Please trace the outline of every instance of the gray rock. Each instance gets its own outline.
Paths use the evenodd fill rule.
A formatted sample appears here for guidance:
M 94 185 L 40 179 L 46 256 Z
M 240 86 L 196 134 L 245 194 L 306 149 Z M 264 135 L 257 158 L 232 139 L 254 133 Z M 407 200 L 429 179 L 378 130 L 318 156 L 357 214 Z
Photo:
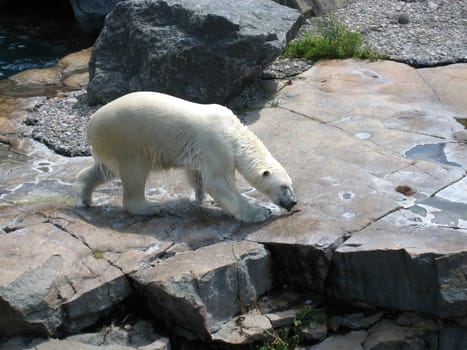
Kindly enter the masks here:
M 197 0 L 163 0 L 157 1 L 137 0 L 119 3 L 108 16 L 105 25 L 96 42 L 90 62 L 90 81 L 88 87 L 88 97 L 91 104 L 104 103 L 131 91 L 140 90 L 151 90 L 163 92 L 197 102 L 210 103 L 223 103 L 231 96 L 238 94 L 244 85 L 260 75 L 262 70 L 282 53 L 283 48 L 296 34 L 303 20 L 303 16 L 297 11 L 277 4 L 268 0 L 261 0 L 254 2 L 243 0 L 232 2 L 204 1 L 202 8 Z
M 397 325 L 405 327 L 413 327 L 426 330 L 424 331 L 436 331 L 438 328 L 435 322 L 432 320 L 425 318 L 413 313 L 402 313 L 396 317 L 395 322 Z
M 124 299 L 132 291 L 120 270 L 112 266 L 105 260 L 92 257 L 90 249 L 67 233 L 48 223 L 43 223 L 16 230 L 9 233 L 0 235 L 0 266 L 9 266 L 8 271 L 3 270 L 0 279 L 0 315 L 0 334 L 8 335 L 34 333 L 57 334 L 60 330 L 77 331 L 94 323 L 102 312 Z M 21 246 L 21 253 L 18 253 Z
M 302 329 L 303 336 L 305 340 L 311 342 L 322 341 L 327 336 L 328 332 L 328 328 L 326 323 L 319 323 L 321 324 L 313 325 L 307 325 L 304 327 Z
M 444 328 L 439 331 L 438 340 L 438 348 L 433 347 L 433 349 L 446 350 L 463 350 L 467 348 L 467 328 L 449 326 Z
M 61 350 L 65 349 L 82 350 L 134 350 L 134 347 L 118 345 L 117 344 L 107 345 L 94 345 L 86 344 L 70 340 L 50 339 L 52 340 L 44 340 L 44 341 L 34 345 L 34 346 L 24 350 Z
M 222 323 L 230 320 L 244 308 L 256 303 L 257 297 L 269 290 L 270 284 L 270 261 L 269 254 L 261 245 L 251 242 L 224 242 L 215 244 L 193 251 L 180 253 L 157 264 L 151 269 L 147 269 L 134 273 L 132 277 L 138 285 L 138 289 L 144 292 L 147 302 L 156 318 L 179 326 L 203 339 L 210 339 L 213 333 L 220 329 Z
M 303 14 L 318 16 L 323 14 L 332 12 L 349 4 L 357 0 L 272 0 L 284 5 L 289 6 L 300 10 Z
M 406 13 L 401 13 L 398 18 L 398 23 L 402 24 L 406 24 L 409 23 L 410 19 L 408 14 Z
M 269 319 L 256 310 L 254 310 L 247 313 L 240 315 L 225 323 L 222 328 L 214 333 L 212 337 L 213 341 L 219 341 L 230 344 L 247 344 L 264 339 L 267 332 L 271 333 L 273 328 Z
M 355 350 L 363 350 L 362 345 L 367 335 L 367 331 L 353 331 L 343 335 L 334 335 L 327 338 L 320 343 L 304 349 L 311 350 L 334 350 L 338 349 Z
M 335 269 L 330 277 L 329 293 L 338 299 L 356 303 L 361 302 L 388 308 L 402 310 L 411 310 L 428 313 L 440 317 L 452 317 L 465 315 L 467 311 L 467 291 L 465 287 L 465 269 L 467 265 L 467 253 L 464 248 L 467 235 L 466 230 L 443 227 L 430 227 L 416 226 L 400 212 L 396 212 L 375 223 L 355 234 L 336 250 L 333 258 Z
M 126 324 L 120 327 L 113 325 L 103 327 L 99 332 L 74 335 L 66 338 L 65 340 L 77 342 L 84 344 L 99 346 L 106 345 L 128 346 L 132 348 L 137 348 L 143 350 L 170 350 L 170 343 L 168 339 L 155 333 L 151 323 L 147 321 L 140 320 L 133 324 Z
M 415 328 L 408 327 L 404 327 L 397 325 L 392 321 L 388 320 L 384 320 L 369 329 L 367 339 L 364 341 L 363 346 L 365 350 L 392 349 L 401 349 L 422 350 L 426 350 L 422 332 L 421 332 Z
M 103 25 L 105 16 L 113 9 L 116 4 L 123 0 L 69 0 L 73 9 L 74 15 L 77 21 L 80 26 L 85 32 L 92 33 L 98 33 L 101 29 Z
M 284 311 L 278 311 L 265 314 L 265 318 L 266 317 L 270 320 L 271 324 L 274 328 L 278 328 L 286 326 L 293 324 L 294 319 L 297 313 L 298 313 L 304 309 L 302 308 L 291 308 Z
M 365 317 L 363 313 L 359 313 L 343 316 L 334 316 L 329 319 L 328 323 L 331 328 L 335 331 L 340 327 L 344 327 L 346 328 L 355 330 L 366 329 L 368 328 L 377 322 L 384 316 L 384 312 L 379 312 L 369 316 Z
M 311 62 L 307 62 L 300 59 L 288 58 L 280 58 L 276 60 L 263 71 L 261 77 L 263 79 L 283 79 L 287 77 L 295 76 L 307 70 L 312 66 Z

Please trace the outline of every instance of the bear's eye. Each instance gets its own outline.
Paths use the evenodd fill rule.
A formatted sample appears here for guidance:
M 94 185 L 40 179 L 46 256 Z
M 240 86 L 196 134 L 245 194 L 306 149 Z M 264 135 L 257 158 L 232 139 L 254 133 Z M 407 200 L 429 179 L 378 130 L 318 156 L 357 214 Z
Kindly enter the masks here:
M 263 172 L 262 176 L 265 177 L 269 176 L 270 174 L 271 173 L 267 170 Z

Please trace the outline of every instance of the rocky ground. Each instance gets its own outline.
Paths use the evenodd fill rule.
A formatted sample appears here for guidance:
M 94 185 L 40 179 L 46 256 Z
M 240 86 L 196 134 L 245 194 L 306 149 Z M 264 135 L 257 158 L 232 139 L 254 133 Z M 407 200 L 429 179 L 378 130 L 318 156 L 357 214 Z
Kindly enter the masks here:
M 209 345 L 182 341 L 195 335 L 230 344 L 250 343 L 292 322 L 305 305 L 320 306 L 322 294 L 330 297 L 328 319 L 303 329 L 307 350 L 396 348 L 442 350 L 465 350 L 467 343 L 466 249 L 467 220 L 466 131 L 458 121 L 465 120 L 467 107 L 465 97 L 467 69 L 464 64 L 418 69 L 397 62 L 332 61 L 315 64 L 294 60 L 278 60 L 265 73 L 264 78 L 280 76 L 286 80 L 265 80 L 250 87 L 242 97 L 250 105 L 258 95 L 264 97 L 263 82 L 273 86 L 274 99 L 241 115 L 292 175 L 299 198 L 298 212 L 288 216 L 274 208 L 274 219 L 262 225 L 242 225 L 227 217 L 210 202 L 198 209 L 191 204 L 192 192 L 179 172 L 157 174 L 149 180 L 147 196 L 164 204 L 162 216 L 151 218 L 132 217 L 121 210 L 121 187 L 118 181 L 109 182 L 94 194 L 95 205 L 88 210 L 76 209 L 76 173 L 91 162 L 90 157 L 64 157 L 24 136 L 32 136 L 65 155 L 84 155 L 90 152 L 84 138 L 85 121 L 95 108 L 86 105 L 84 63 L 90 52 L 81 53 L 72 65 L 65 59 L 58 68 L 47 71 L 58 87 L 46 86 L 42 97 L 14 98 L 4 93 L 23 93 L 32 75 L 15 77 L 17 85 L 0 82 L 0 139 L 13 146 L 0 145 L 0 329 L 0 337 L 24 332 L 51 335 L 57 339 L 10 338 L 0 349 L 170 349 L 208 349 Z M 382 27 L 394 8 L 446 8 L 453 4 L 453 23 L 463 23 L 456 15 L 466 6 L 460 1 L 391 1 L 361 2 L 336 13 L 346 13 L 356 24 L 373 16 Z M 369 32 L 391 49 L 391 35 L 417 22 L 408 9 L 409 23 L 385 25 L 389 30 Z M 438 34 L 444 38 L 446 57 L 464 62 L 456 49 L 465 37 Z M 427 44 L 412 38 L 411 59 L 421 58 Z M 181 337 L 160 337 L 156 332 L 168 335 L 167 328 L 141 320 L 159 318 L 167 322 L 170 331 Z M 239 185 L 251 201 L 261 202 L 265 200 L 240 180 Z M 283 289 L 286 293 L 271 293 L 254 301 L 263 291 Z M 291 286 L 307 293 L 305 297 L 293 294 Z M 345 302 L 346 308 L 331 307 Z M 312 67 L 295 78 L 291 76 Z M 77 333 L 65 339 L 56 338 Z
M 168 339 L 151 332 L 152 326 L 138 321 L 145 318 L 167 321 L 170 332 L 164 326 L 155 327 L 156 333 L 177 333 L 170 341 L 174 349 L 209 349 L 209 345 L 183 341 L 196 337 L 237 345 L 262 339 L 274 329 L 289 325 L 304 306 L 319 307 L 327 295 L 328 318 L 305 330 L 309 349 L 353 349 L 375 349 L 386 346 L 411 349 L 464 350 L 466 342 L 465 248 L 467 220 L 466 143 L 455 139 L 455 132 L 466 130 L 455 120 L 464 116 L 467 105 L 464 95 L 467 70 L 464 64 L 421 69 L 390 61 L 337 60 L 318 63 L 292 81 L 277 86 L 274 102 L 243 114 L 245 119 L 292 176 L 299 199 L 298 211 L 288 215 L 274 208 L 274 218 L 263 224 L 245 225 L 227 217 L 209 200 L 200 209 L 192 204 L 193 194 L 180 172 L 155 173 L 148 181 L 147 198 L 162 203 L 162 215 L 148 218 L 131 216 L 121 210 L 121 184 L 116 180 L 98 188 L 91 209 L 76 208 L 76 174 L 91 163 L 90 157 L 63 157 L 27 137 L 19 139 L 11 151 L 5 144 L 0 149 L 0 315 L 0 331 L 7 335 L 28 333 L 51 334 L 54 338 L 79 333 L 62 340 L 11 338 L 4 349 L 94 349 L 101 345 L 114 349 L 168 349 Z M 3 110 L 13 101 L 1 100 L 0 135 L 18 133 L 17 124 L 28 117 L 30 108 L 47 98 L 17 99 L 12 112 Z M 251 201 L 269 204 L 240 178 L 238 185 Z M 113 312 L 123 307 L 130 295 L 140 301 L 115 316 Z M 277 291 L 292 292 L 296 289 L 305 294 L 287 298 Z M 267 296 L 256 299 L 269 289 Z M 345 302 L 346 308 L 334 307 Z
M 331 14 L 339 21 L 345 24 L 350 28 L 363 33 L 367 43 L 380 52 L 387 53 L 392 59 L 419 67 L 428 66 L 434 66 L 459 62 L 467 62 L 467 2 L 463 0 L 361 0 Z

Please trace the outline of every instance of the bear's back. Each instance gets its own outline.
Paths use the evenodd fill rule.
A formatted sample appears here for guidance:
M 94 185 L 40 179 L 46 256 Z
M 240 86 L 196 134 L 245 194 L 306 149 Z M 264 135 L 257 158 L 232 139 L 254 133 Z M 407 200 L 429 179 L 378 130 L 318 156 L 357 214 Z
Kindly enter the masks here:
M 94 124 L 109 124 L 121 123 L 129 126 L 135 123 L 142 125 L 156 123 L 159 128 L 169 128 L 178 127 L 187 130 L 194 128 L 209 128 L 218 131 L 231 127 L 235 127 L 238 120 L 236 116 L 227 108 L 223 106 L 215 104 L 199 104 L 161 93 L 145 91 L 140 91 L 125 95 L 115 100 L 100 108 L 91 118 L 91 123 Z
M 159 161 L 170 166 L 172 160 L 176 166 L 177 159 L 183 158 L 187 150 L 206 148 L 221 148 L 227 141 L 225 135 L 235 134 L 242 127 L 236 116 L 227 108 L 219 105 L 206 105 L 194 103 L 171 96 L 154 92 L 134 92 L 119 98 L 102 107 L 92 116 L 88 126 L 88 139 L 93 148 L 94 155 L 103 159 L 115 158 L 137 154 L 148 154 L 148 157 L 158 157 L 156 153 L 165 157 Z

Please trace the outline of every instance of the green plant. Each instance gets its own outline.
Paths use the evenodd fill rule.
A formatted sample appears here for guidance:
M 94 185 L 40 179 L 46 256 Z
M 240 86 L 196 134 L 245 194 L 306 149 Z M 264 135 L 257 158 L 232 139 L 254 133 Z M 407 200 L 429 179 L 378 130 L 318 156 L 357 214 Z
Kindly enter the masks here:
M 293 322 L 290 327 L 283 327 L 268 334 L 273 338 L 270 342 L 259 347 L 258 350 L 293 350 L 301 343 L 303 336 L 302 327 L 307 325 L 312 328 L 316 328 L 318 324 L 322 323 L 326 321 L 326 315 L 323 309 L 319 309 L 312 306 L 305 306 L 301 311 L 295 314 Z
M 104 252 L 100 250 L 97 249 L 92 251 L 92 256 L 96 259 L 102 259 L 104 256 Z
M 338 22 L 333 16 L 328 19 L 322 20 L 318 20 L 316 34 L 306 33 L 302 39 L 295 40 L 289 43 L 284 52 L 283 56 L 288 57 L 304 58 L 315 61 L 320 59 L 343 58 L 366 58 L 373 59 L 384 58 L 387 56 L 377 53 L 366 45 L 364 45 L 361 33 L 351 31 L 343 24 Z

